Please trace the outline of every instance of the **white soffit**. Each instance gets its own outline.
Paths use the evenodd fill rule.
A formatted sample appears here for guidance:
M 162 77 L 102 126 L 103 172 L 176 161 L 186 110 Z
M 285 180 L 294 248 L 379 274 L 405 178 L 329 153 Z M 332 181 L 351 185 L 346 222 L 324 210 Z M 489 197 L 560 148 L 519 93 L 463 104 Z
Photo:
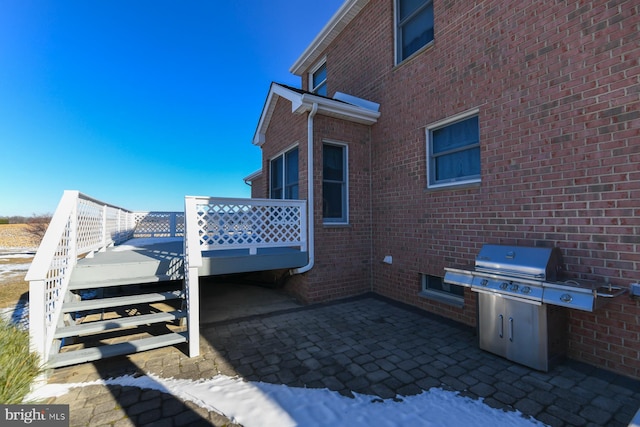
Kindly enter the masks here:
M 290 68 L 289 71 L 295 75 L 300 76 L 317 61 L 320 56 L 327 47 L 342 31 L 363 8 L 368 4 L 369 0 L 346 0 L 325 26 Z

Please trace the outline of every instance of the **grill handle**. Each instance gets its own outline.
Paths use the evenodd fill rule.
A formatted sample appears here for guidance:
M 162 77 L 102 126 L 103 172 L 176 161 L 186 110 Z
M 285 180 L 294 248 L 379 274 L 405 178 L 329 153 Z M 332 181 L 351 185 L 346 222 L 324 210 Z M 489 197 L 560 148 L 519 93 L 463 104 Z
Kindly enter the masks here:
M 514 332 L 513 326 L 513 322 L 514 320 L 511 316 L 509 319 L 509 341 L 512 342 L 513 342 L 513 330 Z
M 535 279 L 541 280 L 545 280 L 546 277 L 546 273 L 531 274 L 523 273 L 522 271 L 504 268 L 498 270 L 486 267 L 476 266 L 475 271 L 496 275 L 499 275 L 503 277 L 508 276 L 512 276 L 516 278 Z
M 503 338 L 504 334 L 504 327 L 503 323 L 504 317 L 501 313 L 498 317 L 499 319 L 499 337 L 502 338 Z

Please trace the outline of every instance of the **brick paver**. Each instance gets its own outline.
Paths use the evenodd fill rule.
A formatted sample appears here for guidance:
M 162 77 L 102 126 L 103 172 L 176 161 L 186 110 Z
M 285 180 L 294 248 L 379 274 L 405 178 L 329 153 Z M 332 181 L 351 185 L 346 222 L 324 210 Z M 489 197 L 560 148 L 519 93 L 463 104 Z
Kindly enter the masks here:
M 640 382 L 568 360 L 547 373 L 532 370 L 478 349 L 474 329 L 374 296 L 365 296 L 329 304 L 210 324 L 202 329 L 201 356 L 191 359 L 184 355 L 184 347 L 159 349 L 145 353 L 55 370 L 50 382 L 80 382 L 129 374 L 136 375 L 151 373 L 164 378 L 205 379 L 220 374 L 242 377 L 247 380 L 284 384 L 294 387 L 327 388 L 347 396 L 357 393 L 389 398 L 417 394 L 431 387 L 457 391 L 464 396 L 483 399 L 490 406 L 507 410 L 517 410 L 553 427 L 570 426 L 626 426 L 640 406 Z M 95 385 L 75 390 L 48 403 L 70 403 L 71 426 L 128 425 L 233 425 L 225 417 L 179 400 L 169 394 L 129 387 Z

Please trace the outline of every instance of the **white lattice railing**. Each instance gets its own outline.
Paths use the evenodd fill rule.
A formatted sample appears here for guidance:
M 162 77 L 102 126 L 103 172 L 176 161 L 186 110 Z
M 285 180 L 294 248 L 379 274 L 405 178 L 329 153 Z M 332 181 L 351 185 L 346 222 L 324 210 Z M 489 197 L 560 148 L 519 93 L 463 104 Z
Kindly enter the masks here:
M 199 288 L 198 267 L 202 266 L 202 251 L 237 249 L 248 249 L 250 255 L 256 255 L 259 248 L 283 247 L 294 247 L 304 252 L 308 251 L 306 201 L 295 200 L 218 198 L 186 196 L 185 201 L 185 289 L 188 311 L 187 317 L 189 336 L 189 355 L 193 357 L 199 355 Z
M 62 197 L 25 278 L 30 284 L 29 292 L 30 308 L 29 327 L 32 347 L 41 357 L 44 362 L 48 359 L 56 326 L 60 318 L 62 305 L 73 268 L 79 256 L 97 251 L 110 245 L 120 243 L 132 237 L 135 226 L 134 216 L 132 212 L 101 202 L 75 191 L 65 191 Z
M 187 212 L 188 220 L 196 219 L 200 250 L 204 251 L 213 250 L 238 249 L 248 249 L 251 254 L 256 254 L 259 248 L 284 247 L 298 247 L 302 252 L 307 252 L 306 201 L 294 200 L 217 198 L 195 198 L 195 212 Z
M 184 237 L 184 212 L 160 212 L 154 211 L 152 212 L 134 212 L 136 227 L 133 237 L 137 238 L 150 237 Z

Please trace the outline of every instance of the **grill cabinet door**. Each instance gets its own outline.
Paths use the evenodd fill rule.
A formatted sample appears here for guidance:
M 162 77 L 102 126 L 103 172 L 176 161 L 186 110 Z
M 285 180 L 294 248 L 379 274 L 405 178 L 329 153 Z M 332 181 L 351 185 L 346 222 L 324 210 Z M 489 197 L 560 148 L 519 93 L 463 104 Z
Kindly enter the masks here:
M 478 330 L 480 348 L 521 364 L 540 370 L 547 370 L 548 361 L 547 356 L 546 321 L 545 306 L 540 306 L 500 296 L 496 294 L 492 295 L 479 292 L 478 297 L 479 304 L 478 311 Z
M 537 305 L 509 299 L 504 299 L 506 316 L 505 327 L 505 335 L 507 351 L 507 358 L 514 361 L 539 370 L 547 371 L 547 350 L 546 327 L 545 323 L 546 317 L 543 313 L 546 308 L 544 305 Z
M 507 357 L 507 352 L 505 336 L 505 310 L 504 299 L 496 295 L 491 295 L 483 293 L 478 293 L 478 300 L 479 304 L 478 311 L 478 325 L 479 347 L 484 350 L 488 351 L 503 357 Z

